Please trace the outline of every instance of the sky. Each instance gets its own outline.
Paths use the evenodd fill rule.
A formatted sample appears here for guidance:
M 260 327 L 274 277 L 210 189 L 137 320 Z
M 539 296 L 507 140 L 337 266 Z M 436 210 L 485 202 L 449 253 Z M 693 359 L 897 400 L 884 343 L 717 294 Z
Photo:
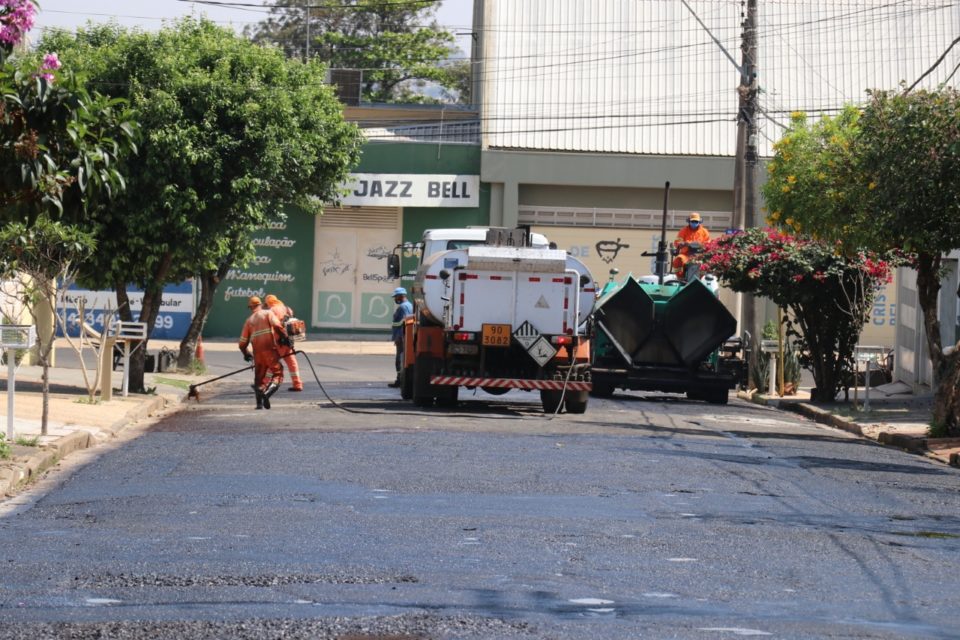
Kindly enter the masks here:
M 232 26 L 239 31 L 246 25 L 257 22 L 267 15 L 263 9 L 247 9 L 213 6 L 182 0 L 40 0 L 40 9 L 34 30 L 50 27 L 72 29 L 85 24 L 88 20 L 96 22 L 107 22 L 114 20 L 125 26 L 154 30 L 162 26 L 163 21 L 187 15 L 203 15 L 224 26 Z M 472 0 L 444 0 L 436 12 L 438 22 L 453 33 L 470 31 L 472 21 Z M 468 35 L 462 35 L 457 38 L 458 45 L 469 55 L 470 39 Z M 254 4 L 264 0 L 237 0 Z

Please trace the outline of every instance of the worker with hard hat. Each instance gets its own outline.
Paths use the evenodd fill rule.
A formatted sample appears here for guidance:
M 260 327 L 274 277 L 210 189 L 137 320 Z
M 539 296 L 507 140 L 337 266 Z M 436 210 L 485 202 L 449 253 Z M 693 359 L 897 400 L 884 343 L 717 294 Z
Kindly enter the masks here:
M 295 353 L 295 350 L 291 344 L 280 344 L 278 347 L 278 352 L 283 365 L 285 365 L 291 377 L 292 385 L 288 391 L 299 392 L 303 390 L 303 386 Z M 282 325 L 286 326 L 286 322 L 294 315 L 293 310 L 272 294 L 267 294 L 264 299 L 264 306 L 274 313 Z
M 256 409 L 270 409 L 270 397 L 276 392 L 283 380 L 283 369 L 280 365 L 278 346 L 287 340 L 286 332 L 274 313 L 262 305 L 261 299 L 257 296 L 251 296 L 248 300 L 250 315 L 244 324 L 239 343 L 239 348 L 246 361 L 254 363 L 254 382 L 252 386 L 256 395 Z
M 394 387 L 399 387 L 401 384 L 400 375 L 403 365 L 404 334 L 403 321 L 407 316 L 412 315 L 414 311 L 412 303 L 407 298 L 407 292 L 405 288 L 401 287 L 396 287 L 393 292 L 393 297 L 396 304 L 397 305 L 392 319 L 392 339 L 395 345 L 396 354 L 395 358 L 396 380 L 387 386 Z
M 697 253 L 703 250 L 704 246 L 710 239 L 710 233 L 702 224 L 701 215 L 693 211 L 687 218 L 687 224 L 679 231 L 674 243 L 676 254 L 673 260 L 672 265 L 678 277 L 685 280 L 688 272 L 687 266 L 694 258 Z

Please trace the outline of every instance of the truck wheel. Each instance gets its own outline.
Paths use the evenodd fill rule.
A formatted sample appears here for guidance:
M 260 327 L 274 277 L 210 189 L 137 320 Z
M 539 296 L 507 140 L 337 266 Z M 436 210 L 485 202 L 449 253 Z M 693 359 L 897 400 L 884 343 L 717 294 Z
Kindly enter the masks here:
M 458 403 L 458 396 L 459 386 L 440 386 L 436 387 L 437 391 L 436 401 L 438 406 L 448 408 L 456 407 Z
M 405 400 L 410 400 L 413 396 L 414 374 L 414 366 L 410 365 L 401 370 L 400 380 L 401 384 L 400 388 L 401 392 L 401 398 Z
M 412 397 L 414 404 L 419 407 L 426 407 L 432 405 L 434 398 L 434 388 L 429 381 L 434 369 L 433 364 L 434 359 L 422 356 L 417 356 L 414 366 Z
M 565 400 L 565 409 L 568 414 L 581 414 L 585 413 L 587 407 L 589 396 L 589 391 L 568 391 Z
M 540 392 L 541 401 L 544 413 L 551 414 L 557 413 L 561 402 L 561 391 L 541 389 Z

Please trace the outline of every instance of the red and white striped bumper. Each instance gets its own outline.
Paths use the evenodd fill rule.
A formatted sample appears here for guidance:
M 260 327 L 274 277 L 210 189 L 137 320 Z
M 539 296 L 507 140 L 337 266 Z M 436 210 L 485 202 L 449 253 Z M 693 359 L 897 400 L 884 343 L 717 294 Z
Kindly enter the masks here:
M 578 381 L 546 380 L 490 378 L 455 376 L 431 376 L 430 383 L 434 385 L 452 386 L 506 388 L 537 390 L 560 390 L 565 389 L 575 391 L 589 391 L 593 388 L 591 382 Z

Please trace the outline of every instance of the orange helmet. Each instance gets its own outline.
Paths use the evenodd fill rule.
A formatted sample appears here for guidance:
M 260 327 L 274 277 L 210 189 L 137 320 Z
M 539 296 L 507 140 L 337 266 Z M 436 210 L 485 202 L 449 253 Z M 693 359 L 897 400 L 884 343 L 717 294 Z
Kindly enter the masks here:
M 253 308 L 261 305 L 261 299 L 257 296 L 250 296 L 248 299 L 248 308 L 253 309 Z
M 272 294 L 265 295 L 264 303 L 269 307 L 271 307 L 282 303 L 276 296 Z

